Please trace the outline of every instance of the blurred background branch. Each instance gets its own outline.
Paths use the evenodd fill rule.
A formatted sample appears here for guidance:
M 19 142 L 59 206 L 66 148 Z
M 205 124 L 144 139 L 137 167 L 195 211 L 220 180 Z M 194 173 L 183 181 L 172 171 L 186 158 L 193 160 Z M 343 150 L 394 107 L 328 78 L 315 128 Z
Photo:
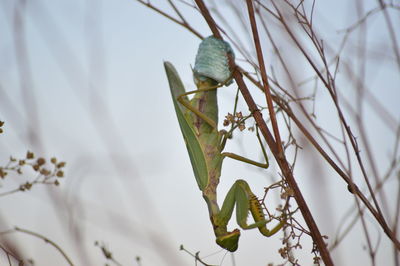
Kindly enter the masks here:
M 281 208 L 290 208 L 292 228 L 277 237 L 265 239 L 249 231 L 243 234 L 241 249 L 231 257 L 217 250 L 207 218 L 207 212 L 200 196 L 176 121 L 162 64 L 165 59 L 176 65 L 186 87 L 194 88 L 190 70 L 200 39 L 212 35 L 196 3 L 190 0 L 148 1 L 60 1 L 54 2 L 17 0 L 1 2 L 0 28 L 3 36 L 0 45 L 0 121 L 5 121 L 0 138 L 0 164 L 3 170 L 11 155 L 22 159 L 28 150 L 52 159 L 56 155 L 66 161 L 65 177 L 59 186 L 34 186 L 23 193 L 8 193 L 26 182 L 25 175 L 13 175 L 1 180 L 0 194 L 7 193 L 0 201 L 0 232 L 16 225 L 39 232 L 56 243 L 80 265 L 97 265 L 106 259 L 93 244 L 98 239 L 106 250 L 113 250 L 112 256 L 120 265 L 129 265 L 140 255 L 140 265 L 193 265 L 193 259 L 178 250 L 182 242 L 188 250 L 197 250 L 213 256 L 198 259 L 209 264 L 235 265 L 278 263 L 290 265 L 307 265 L 319 262 L 306 225 L 294 200 L 279 208 L 280 196 L 293 197 L 290 187 L 280 182 L 282 175 L 275 161 L 266 174 L 230 162 L 224 168 L 220 185 L 222 196 L 239 176 L 258 188 L 259 199 L 265 193 L 264 188 L 279 183 L 265 198 L 264 205 L 268 212 Z M 335 265 L 399 265 L 399 238 L 400 194 L 399 159 L 400 131 L 399 114 L 400 54 L 398 25 L 400 6 L 397 1 L 368 0 L 324 2 L 320 1 L 252 1 L 265 68 L 261 68 L 256 53 L 245 0 L 203 1 L 223 38 L 231 43 L 236 53 L 236 63 L 268 127 L 272 126 L 262 88 L 268 82 L 283 148 L 290 167 L 328 247 Z M 22 234 L 6 234 L 0 238 L 0 264 L 11 265 L 33 261 L 38 265 L 60 265 L 66 262 L 51 249 Z M 228 148 L 257 157 L 259 149 L 253 135 L 249 132 L 236 134 Z M 236 89 L 227 88 L 219 91 L 220 121 L 231 110 Z M 283 247 L 280 240 L 296 235 L 297 239 Z M 248 108 L 241 98 L 238 108 L 247 116 Z

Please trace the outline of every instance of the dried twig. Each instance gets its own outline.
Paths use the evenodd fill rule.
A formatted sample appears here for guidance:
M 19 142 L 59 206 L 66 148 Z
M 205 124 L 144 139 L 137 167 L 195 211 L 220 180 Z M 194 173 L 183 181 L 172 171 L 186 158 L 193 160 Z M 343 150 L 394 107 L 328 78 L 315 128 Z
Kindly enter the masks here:
M 235 64 L 233 60 L 230 60 L 230 64 L 233 71 L 233 76 L 236 81 L 247 104 L 263 135 L 277 162 L 281 169 L 283 175 L 291 188 L 293 189 L 295 198 L 305 220 L 311 232 L 312 237 L 320 252 L 323 260 L 326 265 L 334 265 L 322 237 L 302 194 L 294 178 L 288 163 L 283 153 L 279 153 L 279 149 L 268 128 L 252 97 L 249 92 L 246 85 L 243 80 L 242 76 Z M 207 8 L 202 0 L 195 0 L 196 3 L 209 26 L 215 37 L 222 39 L 222 38 L 216 25 Z

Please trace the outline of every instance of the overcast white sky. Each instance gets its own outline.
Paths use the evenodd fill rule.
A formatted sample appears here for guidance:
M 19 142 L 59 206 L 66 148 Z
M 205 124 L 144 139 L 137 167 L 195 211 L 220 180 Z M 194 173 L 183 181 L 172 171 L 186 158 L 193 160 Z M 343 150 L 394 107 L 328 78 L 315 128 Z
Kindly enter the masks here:
M 191 33 L 133 0 L 104 1 L 27 1 L 25 9 L 21 14 L 25 27 L 24 39 L 18 39 L 15 19 L 18 0 L 4 0 L 0 5 L 0 120 L 5 121 L 4 132 L 0 137 L 0 164 L 4 164 L 10 155 L 22 158 L 28 149 L 47 158 L 54 156 L 67 162 L 66 177 L 59 188 L 38 186 L 28 193 L 16 193 L 0 199 L 1 219 L 0 232 L 15 225 L 41 233 L 58 243 L 77 265 L 98 265 L 105 261 L 95 241 L 103 242 L 123 265 L 135 265 L 134 258 L 140 255 L 143 266 L 156 265 L 194 265 L 193 258 L 178 249 L 181 243 L 191 251 L 208 255 L 220 250 L 215 241 L 205 203 L 195 181 L 173 108 L 163 67 L 164 59 L 173 62 L 187 87 L 193 89 L 191 69 L 200 40 Z M 333 176 L 333 172 L 321 170 L 322 176 L 317 177 L 309 175 L 322 161 L 314 159 L 315 164 L 298 165 L 299 183 L 316 214 L 316 219 L 323 234 L 334 235 L 345 212 L 353 201 L 351 195 L 344 190 L 345 184 Z M 236 265 L 263 265 L 282 261 L 277 251 L 280 246 L 280 235 L 266 239 L 255 230 L 243 232 L 235 255 Z M 264 188 L 277 178 L 277 169 L 274 164 L 265 172 L 226 160 L 219 192 L 221 201 L 231 185 L 237 178 L 247 179 L 257 195 L 261 196 Z M 315 22 L 323 26 L 319 31 L 324 38 L 338 42 L 339 30 L 355 22 L 350 16 L 355 9 L 347 7 L 346 1 L 336 1 L 332 4 L 317 2 Z M 398 118 L 399 80 L 398 71 L 394 68 L 367 69 L 372 87 L 381 90 L 381 99 L 394 116 Z M 20 234 L 11 234 L 10 238 L 15 240 L 28 257 L 32 257 L 38 265 L 64 265 L 65 261 L 52 247 L 33 237 Z M 355 258 L 359 266 L 370 261 L 363 247 L 365 241 L 358 226 L 344 244 L 332 254 L 337 265 L 353 265 Z M 388 130 L 371 114 L 369 138 L 382 141 L 374 151 L 382 157 L 387 157 L 394 139 L 381 139 Z M 251 135 L 238 134 L 238 140 L 227 148 L 254 158 L 260 155 L 256 139 Z M 201 16 L 189 8 L 181 6 L 194 28 L 205 36 L 211 34 Z M 385 235 L 373 224 L 372 231 L 379 232 L 383 247 L 377 255 L 382 265 L 391 265 L 390 248 Z M 235 86 L 220 90 L 221 115 L 231 110 Z M 336 126 L 329 117 L 336 115 L 322 110 L 330 99 L 321 92 L 319 106 L 323 125 L 334 131 Z M 382 19 L 371 22 L 370 47 L 380 44 Z M 310 266 L 310 244 L 305 236 L 302 249 L 297 255 Z M 2 181 L 3 189 L 16 187 L 24 178 Z M 226 252 L 221 252 L 206 259 L 209 263 L 220 264 Z M 17 57 L 16 40 L 25 44 L 27 56 Z M 166 1 L 154 1 L 155 5 L 170 11 Z M 330 206 L 318 197 L 324 193 L 331 199 Z M 276 205 L 275 195 L 269 201 L 273 211 Z M 225 259 L 223 265 L 232 265 L 230 254 Z M 272 56 L 271 47 L 266 47 L 266 57 Z M 227 13 L 227 19 L 235 23 L 235 17 Z M 306 86 L 304 93 L 309 94 L 314 89 Z M 351 98 L 352 94 L 343 87 L 343 93 Z M 23 90 L 21 80 L 26 82 L 28 90 Z M 367 1 L 366 6 L 370 5 L 376 5 L 375 1 Z M 240 103 L 241 110 L 247 110 L 244 104 Z M 0 264 L 4 263 L 4 257 L 0 256 Z M 301 63 L 293 68 L 303 68 Z M 237 27 L 238 34 L 243 30 Z

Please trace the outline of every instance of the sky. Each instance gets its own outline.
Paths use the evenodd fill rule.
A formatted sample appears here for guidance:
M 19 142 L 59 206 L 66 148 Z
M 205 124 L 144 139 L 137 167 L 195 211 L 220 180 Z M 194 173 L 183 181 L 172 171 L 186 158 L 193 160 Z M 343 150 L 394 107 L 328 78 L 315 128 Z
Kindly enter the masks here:
M 96 265 L 106 262 L 95 240 L 111 251 L 116 260 L 125 265 L 136 265 L 135 258 L 140 255 L 142 265 L 195 265 L 194 258 L 179 249 L 181 244 L 193 253 L 199 251 L 210 264 L 234 265 L 232 256 L 223 251 L 216 245 L 206 206 L 196 183 L 174 110 L 163 66 L 164 61 L 173 62 L 188 91 L 195 89 L 191 69 L 200 40 L 193 34 L 133 0 L 103 1 L 27 1 L 24 9 L 18 6 L 25 1 L 5 0 L 0 5 L 0 30 L 3 36 L 0 42 L 0 120 L 5 122 L 0 140 L 0 164 L 5 165 L 10 155 L 22 159 L 28 150 L 47 158 L 55 157 L 68 163 L 60 187 L 37 185 L 27 192 L 19 192 L 0 198 L 1 219 L 0 232 L 16 226 L 38 232 L 58 243 L 77 265 Z M 323 234 L 335 235 L 354 199 L 345 189 L 344 185 L 309 146 L 305 145 L 295 173 Z M 380 100 L 398 123 L 399 75 L 388 43 L 384 41 L 387 36 L 381 29 L 384 25 L 382 17 L 373 17 L 368 25 L 367 49 L 374 52 L 385 43 L 387 49 L 373 54 L 373 66 L 366 69 L 366 81 L 372 94 Z M 267 239 L 256 230 L 242 232 L 238 250 L 233 257 L 237 265 L 265 265 L 270 262 L 278 263 L 282 261 L 278 253 L 281 243 L 281 234 Z M 338 48 L 344 29 L 357 21 L 353 16 L 356 9 L 344 1 L 317 4 L 314 23 L 319 26 L 318 31 L 332 47 Z M 225 159 L 218 193 L 222 199 L 236 179 L 245 178 L 258 196 L 262 196 L 264 187 L 278 180 L 278 168 L 273 160 L 267 172 Z M 388 159 L 394 139 L 392 130 L 366 104 L 365 117 L 368 136 L 373 145 L 379 171 L 384 172 L 388 164 Z M 37 265 L 66 265 L 64 260 L 56 250 L 38 239 L 22 233 L 13 233 L 6 236 L 19 246 L 26 256 L 34 259 Z M 369 262 L 361 227 L 357 226 L 340 247 L 331 253 L 337 265 L 353 265 L 355 257 L 361 266 Z M 320 112 L 317 121 L 329 132 L 340 135 L 336 113 L 332 111 L 332 103 L 327 93 L 319 89 L 316 107 Z M 249 133 L 239 133 L 226 148 L 252 158 L 260 158 L 260 150 L 255 137 Z M 377 255 L 380 262 L 391 266 L 391 246 L 371 217 L 366 217 L 374 238 L 382 247 Z M 232 110 L 236 89 L 234 85 L 219 90 L 220 117 Z M 178 4 L 183 13 L 204 37 L 211 34 L 201 16 L 190 7 Z M 311 77 L 310 69 L 302 58 L 289 67 L 298 81 Z M 220 11 L 232 24 L 236 35 L 245 36 L 246 28 L 241 27 L 237 17 L 222 4 Z M 27 169 L 22 176 L 2 180 L 0 189 L 5 190 L 16 187 L 35 173 Z M 304 236 L 301 250 L 295 253 L 305 265 L 310 265 L 311 242 Z M 282 68 L 272 66 L 277 59 L 270 47 L 265 47 L 268 68 L 276 71 L 277 78 L 282 77 Z M 342 95 L 352 103 L 357 95 L 345 85 L 348 80 L 338 77 Z M 298 52 L 286 50 L 289 46 L 283 37 L 278 45 L 286 57 L 300 57 Z M 276 192 L 269 197 L 267 204 L 274 211 L 279 196 Z M 358 51 L 355 38 L 346 48 L 347 55 Z M 398 182 L 389 179 L 388 195 L 395 194 Z M 151 2 L 161 9 L 173 12 L 166 1 Z M 303 95 L 310 95 L 314 89 L 310 82 L 299 91 Z M 363 10 L 368 10 L 377 4 L 367 0 Z M 243 45 L 251 50 L 252 42 L 242 37 Z M 263 100 L 263 96 L 253 88 L 254 98 Z M 241 99 L 238 110 L 249 111 Z M 349 62 L 355 73 L 360 62 Z M 231 221 L 230 228 L 236 227 L 236 221 Z M 0 263 L 5 259 L 1 254 Z

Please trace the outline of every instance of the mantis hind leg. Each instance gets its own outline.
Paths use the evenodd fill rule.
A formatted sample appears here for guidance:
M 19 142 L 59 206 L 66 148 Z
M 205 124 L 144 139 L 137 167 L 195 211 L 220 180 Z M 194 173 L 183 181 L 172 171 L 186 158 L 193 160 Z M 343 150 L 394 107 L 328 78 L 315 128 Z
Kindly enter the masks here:
M 247 182 L 243 180 L 237 180 L 231 188 L 228 193 L 223 203 L 220 213 L 220 220 L 227 224 L 231 217 L 233 212 L 233 209 L 236 205 L 236 214 L 237 222 L 241 228 L 246 230 L 249 229 L 258 228 L 261 233 L 265 236 L 269 237 L 276 233 L 285 225 L 286 221 L 284 216 L 280 223 L 270 230 L 267 229 L 266 224 L 270 222 L 270 220 L 266 220 L 262 207 L 259 201 L 255 195 L 251 190 Z M 247 223 L 247 218 L 250 211 L 254 220 L 254 223 L 250 224 Z

